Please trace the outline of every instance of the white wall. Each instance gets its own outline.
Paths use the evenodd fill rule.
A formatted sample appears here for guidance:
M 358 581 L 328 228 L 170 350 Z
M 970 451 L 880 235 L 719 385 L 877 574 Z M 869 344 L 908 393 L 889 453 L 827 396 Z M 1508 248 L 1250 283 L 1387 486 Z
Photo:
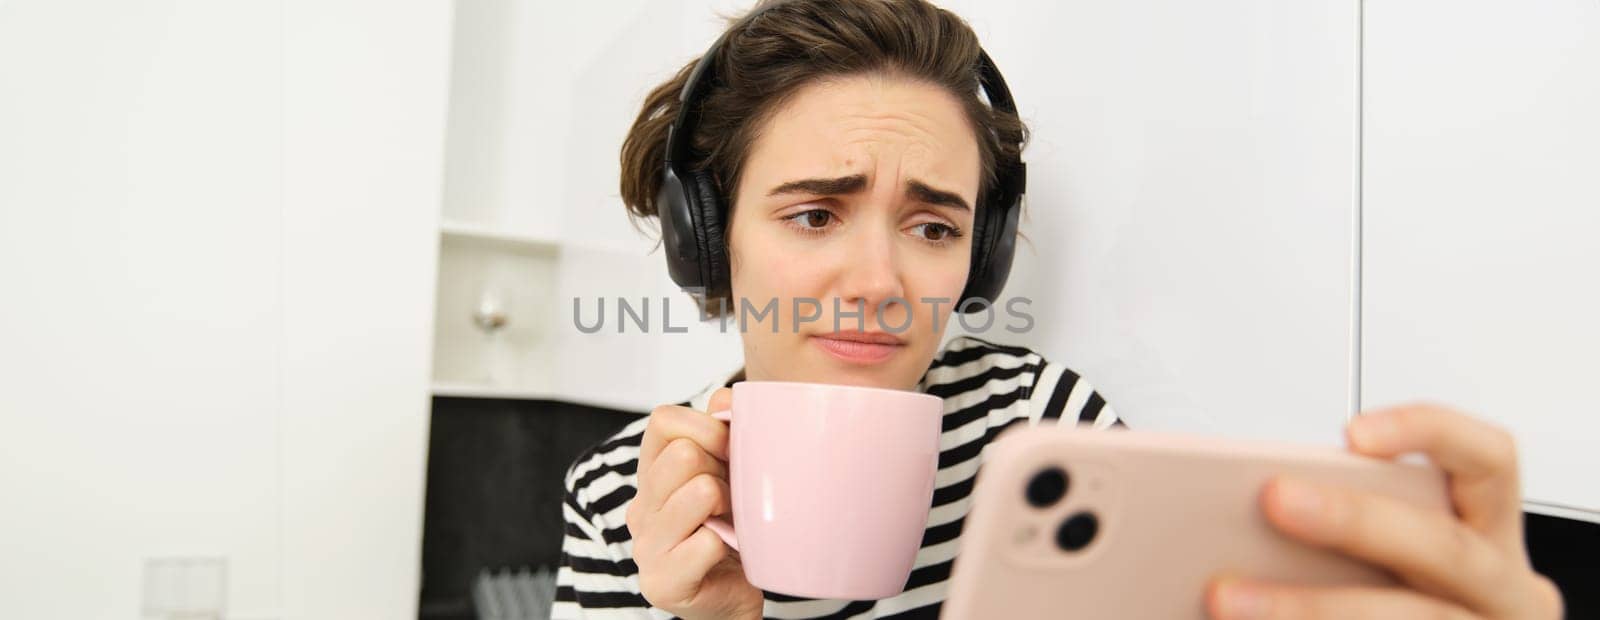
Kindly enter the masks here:
M 283 586 L 279 421 L 284 299 L 279 276 L 285 248 L 279 229 L 281 182 L 279 39 L 276 7 L 271 3 L 191 1 L 124 3 L 13 0 L 0 6 L 0 191 L 0 387 L 0 615 L 21 618 L 138 618 L 143 560 L 156 556 L 217 555 L 229 558 L 229 607 L 242 618 L 276 615 Z
M 284 312 L 283 357 L 284 611 L 287 618 L 414 618 L 420 584 L 420 546 L 429 404 L 428 386 L 448 80 L 452 3 L 445 0 L 393 3 L 370 0 L 285 0 L 283 4 L 283 166 Z
M 0 315 L 0 569 L 0 616 L 33 618 L 139 618 L 143 560 L 176 556 L 220 556 L 228 560 L 228 618 L 413 617 L 416 607 L 431 311 L 449 27 L 449 3 L 156 1 L 124 3 L 13 0 L 0 4 L 0 267 L 5 303 Z
M 1336 444 L 1350 405 L 1356 24 L 1353 4 L 1318 2 L 1140 0 L 1129 2 L 962 2 L 949 5 L 971 22 L 1008 79 L 1035 138 L 1025 154 L 1030 172 L 1024 242 L 1006 295 L 1030 297 L 1038 326 L 1032 335 L 1014 337 L 1083 372 L 1134 427 Z
M 1600 520 L 1600 450 L 1600 411 L 1592 392 L 1600 370 L 1600 248 L 1594 241 L 1600 228 L 1600 116 L 1600 5 L 1590 0 L 1539 0 L 1535 2 L 1450 2 L 1442 0 L 1397 0 L 1368 4 L 1364 274 L 1363 404 L 1376 405 L 1420 396 L 1453 403 L 1513 429 L 1521 447 L 1526 497 L 1543 505 L 1531 509 L 1560 513 L 1548 504 L 1586 507 Z

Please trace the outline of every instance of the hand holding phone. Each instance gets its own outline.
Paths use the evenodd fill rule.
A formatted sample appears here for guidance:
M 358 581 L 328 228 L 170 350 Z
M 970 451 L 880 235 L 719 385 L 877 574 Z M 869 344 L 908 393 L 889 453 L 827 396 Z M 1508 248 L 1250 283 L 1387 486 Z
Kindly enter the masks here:
M 1277 475 L 1380 494 L 1426 510 L 1449 514 L 1451 505 L 1443 472 L 1431 466 L 1383 461 L 1326 448 L 1160 434 L 1141 431 L 1113 432 L 1051 427 L 1019 427 L 1004 432 L 988 449 L 978 477 L 944 611 L 949 618 L 1207 618 L 1205 589 L 1218 573 L 1311 585 L 1383 586 L 1397 583 L 1390 573 L 1331 550 L 1311 547 L 1274 529 L 1262 513 L 1260 495 L 1268 481 Z

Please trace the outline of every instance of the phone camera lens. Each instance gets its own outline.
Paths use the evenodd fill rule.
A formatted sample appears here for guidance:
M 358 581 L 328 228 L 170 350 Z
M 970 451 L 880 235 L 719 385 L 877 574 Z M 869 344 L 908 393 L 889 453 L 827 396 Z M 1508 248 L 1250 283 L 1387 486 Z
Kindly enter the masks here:
M 1026 488 L 1026 498 L 1031 505 L 1037 508 L 1043 508 L 1052 505 L 1061 499 L 1066 493 L 1068 486 L 1068 477 L 1066 471 L 1058 467 L 1050 467 L 1039 472 L 1033 476 Z
M 1079 551 L 1091 543 L 1096 535 L 1098 528 L 1098 520 L 1092 513 L 1080 512 L 1073 515 L 1061 524 L 1056 533 L 1056 543 L 1063 551 L 1074 552 Z

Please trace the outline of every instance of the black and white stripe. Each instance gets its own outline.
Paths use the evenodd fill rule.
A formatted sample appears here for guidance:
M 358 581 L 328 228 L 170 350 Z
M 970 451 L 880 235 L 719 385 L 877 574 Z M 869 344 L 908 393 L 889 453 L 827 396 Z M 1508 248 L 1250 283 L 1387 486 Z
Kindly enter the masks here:
M 984 447 L 1010 424 L 1079 424 L 1102 428 L 1124 426 L 1113 410 L 1081 375 L 1026 348 L 1001 345 L 968 336 L 952 339 L 934 360 L 915 389 L 944 398 L 943 434 L 935 489 L 921 548 L 905 591 L 893 597 L 872 601 L 805 599 L 767 592 L 764 614 L 767 618 L 937 618 L 943 600 Z M 638 449 L 649 417 L 643 417 L 583 453 L 567 470 L 563 512 L 566 522 L 552 618 L 673 618 L 672 614 L 653 607 L 640 595 L 637 567 L 623 514 L 635 491 Z M 685 404 L 703 411 L 713 391 L 728 382 L 715 382 Z

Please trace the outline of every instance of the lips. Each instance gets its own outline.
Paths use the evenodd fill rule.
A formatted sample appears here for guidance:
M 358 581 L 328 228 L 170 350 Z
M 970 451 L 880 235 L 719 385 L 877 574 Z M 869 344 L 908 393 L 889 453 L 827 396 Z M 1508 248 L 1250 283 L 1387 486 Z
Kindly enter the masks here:
M 836 332 L 811 336 L 810 341 L 824 351 L 845 362 L 856 364 L 874 364 L 889 360 L 906 345 L 901 338 L 885 332 L 861 332 Z

